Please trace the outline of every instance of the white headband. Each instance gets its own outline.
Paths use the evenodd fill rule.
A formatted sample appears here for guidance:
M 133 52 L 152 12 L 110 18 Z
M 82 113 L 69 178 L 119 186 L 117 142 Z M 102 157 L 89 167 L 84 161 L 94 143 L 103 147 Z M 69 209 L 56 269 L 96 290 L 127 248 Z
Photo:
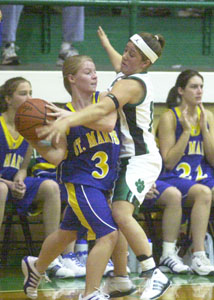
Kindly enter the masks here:
M 150 59 L 153 64 L 158 58 L 157 54 L 146 44 L 140 35 L 136 34 L 134 34 L 134 35 L 130 37 L 130 39 L 144 54 Z

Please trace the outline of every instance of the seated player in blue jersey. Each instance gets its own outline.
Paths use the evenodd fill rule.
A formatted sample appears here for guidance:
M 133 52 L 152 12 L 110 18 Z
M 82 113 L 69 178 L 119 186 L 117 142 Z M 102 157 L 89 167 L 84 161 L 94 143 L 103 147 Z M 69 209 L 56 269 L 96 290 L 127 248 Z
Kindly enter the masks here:
M 32 90 L 30 82 L 21 77 L 17 77 L 7 80 L 0 88 L 0 105 L 1 109 L 0 120 L 0 138 L 1 142 L 0 147 L 0 228 L 2 224 L 5 211 L 5 204 L 9 198 L 14 204 L 19 214 L 32 215 L 42 213 L 45 237 L 47 236 L 59 227 L 60 217 L 61 212 L 60 193 L 58 185 L 55 181 L 48 178 L 34 178 L 27 175 L 28 166 L 31 159 L 32 151 L 32 147 L 28 143 L 16 130 L 14 122 L 15 113 L 19 105 L 28 99 L 31 98 Z M 53 267 L 58 266 L 57 271 L 57 275 L 61 277 L 73 277 L 71 271 L 62 267 L 58 262 L 54 262 Z
M 31 174 L 33 177 L 40 178 L 47 178 L 52 179 L 56 181 L 56 166 L 53 164 L 51 164 L 41 156 L 36 153 L 35 153 L 36 157 L 34 158 L 35 160 L 31 168 Z M 33 150 L 36 152 L 35 149 Z
M 191 233 L 193 245 L 193 252 L 191 265 L 191 269 L 198 275 L 214 275 L 214 267 L 206 256 L 204 246 L 204 242 L 208 224 L 212 199 L 212 193 L 214 185 L 214 121 L 213 114 L 203 106 L 202 101 L 204 80 L 201 74 L 193 70 L 186 70 L 179 74 L 175 85 L 170 91 L 167 100 L 168 107 L 172 107 L 161 116 L 158 127 L 157 132 L 160 150 L 163 159 L 164 169 L 159 179 L 177 188 L 182 193 L 182 205 L 187 205 L 192 207 L 191 214 Z
M 120 149 L 120 143 L 117 126 L 115 126 L 118 113 L 114 112 L 96 123 L 89 123 L 85 126 L 79 126 L 72 128 L 60 137 L 59 144 L 53 139 L 50 146 L 39 143 L 32 143 L 33 147 L 46 159 L 51 163 L 58 165 L 57 174 L 57 181 L 65 185 L 67 192 L 69 205 L 66 209 L 63 220 L 58 230 L 47 237 L 40 252 L 39 257 L 25 257 L 22 261 L 22 269 L 25 276 L 24 290 L 28 297 L 36 299 L 38 286 L 48 265 L 61 253 L 62 253 L 68 244 L 80 237 L 82 225 L 88 232 L 89 239 L 96 239 L 96 243 L 89 253 L 86 266 L 86 287 L 83 295 L 80 294 L 79 299 L 98 299 L 103 300 L 107 297 L 99 290 L 102 277 L 118 238 L 118 229 L 116 224 L 113 219 L 111 211 L 108 202 L 109 192 L 113 187 L 114 182 L 117 177 L 118 165 L 118 160 Z M 60 111 L 65 115 L 73 115 L 82 108 L 98 102 L 102 101 L 103 93 L 96 92 L 97 82 L 96 68 L 91 58 L 87 56 L 83 56 L 79 55 L 68 58 L 63 65 L 63 75 L 65 88 L 72 97 L 72 101 L 66 105 L 66 110 L 61 110 L 56 107 L 56 111 Z

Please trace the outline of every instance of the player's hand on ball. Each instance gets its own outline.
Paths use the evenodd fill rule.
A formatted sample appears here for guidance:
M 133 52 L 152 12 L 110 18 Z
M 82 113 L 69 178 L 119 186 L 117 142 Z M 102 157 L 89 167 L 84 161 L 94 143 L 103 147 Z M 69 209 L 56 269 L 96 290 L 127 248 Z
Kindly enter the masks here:
M 54 138 L 57 144 L 59 142 L 61 135 L 65 135 L 68 128 L 69 128 L 68 123 L 68 119 L 70 118 L 64 118 L 62 119 L 57 119 L 56 121 L 52 122 L 48 125 L 38 128 L 36 128 L 36 132 L 39 139 L 40 139 L 44 138 L 45 140 L 50 141 Z
M 47 113 L 48 116 L 53 117 L 59 120 L 60 119 L 62 119 L 72 114 L 72 112 L 58 107 L 52 103 L 48 104 L 45 106 L 50 109 L 52 112 Z
M 48 115 L 49 111 L 51 114 L 51 110 L 46 107 L 48 103 L 47 101 L 42 99 L 36 98 L 31 98 L 26 101 L 19 106 L 16 112 L 15 119 L 15 125 L 17 130 L 25 139 L 30 141 L 35 140 L 33 141 L 38 140 L 38 138 L 35 129 L 38 127 L 45 126 L 43 125 L 49 124 L 49 121 L 53 121 L 56 119 L 53 117 Z

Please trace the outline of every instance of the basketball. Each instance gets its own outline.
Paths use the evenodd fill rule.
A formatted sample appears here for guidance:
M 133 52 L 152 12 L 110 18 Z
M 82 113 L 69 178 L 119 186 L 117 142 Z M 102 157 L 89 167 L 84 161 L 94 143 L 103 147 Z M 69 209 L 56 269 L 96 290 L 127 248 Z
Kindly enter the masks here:
M 47 113 L 52 111 L 44 105 L 48 104 L 48 102 L 44 100 L 33 98 L 26 101 L 19 106 L 16 113 L 15 118 L 15 125 L 17 130 L 22 136 L 28 140 L 32 140 L 37 141 L 40 139 L 37 136 L 35 129 L 42 126 L 47 125 L 47 120 L 55 120 L 55 118 L 53 117 L 47 116 Z

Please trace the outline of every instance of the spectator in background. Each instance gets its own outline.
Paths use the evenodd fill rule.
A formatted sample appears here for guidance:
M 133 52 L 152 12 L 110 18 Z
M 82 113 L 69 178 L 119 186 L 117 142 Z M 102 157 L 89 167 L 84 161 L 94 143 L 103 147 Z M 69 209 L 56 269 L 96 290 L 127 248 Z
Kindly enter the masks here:
M 74 7 L 71 6 L 62 8 L 62 42 L 57 63 L 58 66 L 62 66 L 65 59 L 70 56 L 77 55 L 78 51 L 73 47 L 72 42 L 79 41 L 83 41 L 84 37 L 84 7 Z M 3 17 L 2 28 L 2 40 L 3 44 L 2 55 L 2 65 L 16 65 L 20 64 L 20 60 L 16 53 L 17 48 L 15 44 L 16 42 L 16 35 L 20 16 L 24 6 L 22 5 L 2 5 L 1 8 Z
M 58 66 L 62 66 L 66 58 L 67 58 L 74 55 L 78 55 L 79 53 L 72 45 L 73 42 L 82 41 L 84 40 L 84 7 L 80 7 L 76 6 L 77 7 L 64 7 L 62 10 L 62 42 L 61 47 L 58 58 L 57 63 Z
M 3 17 L 2 24 L 2 42 L 3 46 L 2 51 L 2 64 L 5 65 L 17 65 L 20 63 L 18 57 L 16 53 L 16 49 L 15 45 L 16 39 L 16 34 L 20 16 L 23 8 L 23 5 L 2 5 L 1 8 Z
M 204 13 L 204 9 L 203 8 L 199 8 L 195 7 L 196 8 L 187 7 L 189 8 L 184 8 L 178 11 L 178 17 L 187 18 L 199 18 L 203 17 Z M 203 0 L 196 0 L 196 2 L 203 2 Z M 191 1 L 185 0 L 189 2 Z
M 145 16 L 154 17 L 165 17 L 170 16 L 171 13 L 169 8 L 165 7 L 142 7 L 141 11 L 141 15 Z
M 204 9 L 200 8 L 184 8 L 186 9 L 179 10 L 178 13 L 178 17 L 185 18 L 202 18 L 204 14 Z

